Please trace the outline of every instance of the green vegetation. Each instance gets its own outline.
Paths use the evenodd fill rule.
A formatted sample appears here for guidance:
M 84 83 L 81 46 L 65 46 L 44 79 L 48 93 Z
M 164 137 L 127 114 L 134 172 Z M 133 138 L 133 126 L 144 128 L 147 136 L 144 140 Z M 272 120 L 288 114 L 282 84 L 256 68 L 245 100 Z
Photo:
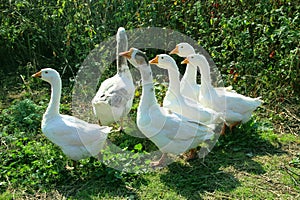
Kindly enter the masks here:
M 177 0 L 147 1 L 67 0 L 48 1 L 36 0 L 17 0 L 0 2 L 0 57 L 1 61 L 0 76 L 0 199 L 202 199 L 298 199 L 300 191 L 300 140 L 299 89 L 300 75 L 299 58 L 300 18 L 299 14 L 300 6 L 296 1 L 283 0 L 243 1 L 224 0 L 216 1 L 193 1 Z M 62 113 L 71 114 L 71 97 L 73 82 L 79 67 L 88 54 L 101 42 L 114 35 L 120 25 L 129 30 L 141 27 L 164 27 L 178 31 L 195 39 L 210 54 L 221 73 L 226 85 L 232 85 L 235 90 L 242 94 L 255 97 L 261 95 L 266 103 L 254 113 L 252 120 L 220 138 L 213 150 L 204 160 L 200 159 L 187 162 L 180 158 L 167 167 L 153 172 L 136 174 L 122 172 L 106 166 L 93 158 L 80 161 L 80 165 L 75 170 L 69 171 L 64 168 L 68 160 L 57 146 L 53 144 L 41 133 L 40 122 L 49 100 L 49 84 L 29 77 L 41 68 L 49 67 L 54 68 L 61 73 L 63 81 Z M 125 158 L 136 162 L 135 153 L 149 152 L 157 149 L 148 139 L 131 137 L 134 127 L 129 126 L 126 131 L 130 134 L 114 133 L 109 136 L 111 141 L 123 149 L 129 150 L 133 154 Z M 165 85 L 157 84 L 156 90 L 160 102 L 166 89 Z M 138 89 L 130 117 L 134 119 L 140 93 Z M 115 68 L 105 70 L 106 78 L 114 74 Z M 105 156 L 114 157 L 108 152 Z M 158 52 L 151 50 L 152 55 Z

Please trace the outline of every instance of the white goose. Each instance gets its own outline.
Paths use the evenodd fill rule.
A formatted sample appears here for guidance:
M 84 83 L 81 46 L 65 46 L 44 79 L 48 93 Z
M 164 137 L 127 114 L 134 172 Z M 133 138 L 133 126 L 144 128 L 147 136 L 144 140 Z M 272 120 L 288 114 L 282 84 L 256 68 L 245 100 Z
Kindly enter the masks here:
M 117 55 L 116 53 L 117 61 L 117 74 L 114 76 L 103 81 L 98 91 L 92 101 L 93 110 L 97 118 L 100 125 L 108 125 L 112 123 L 116 122 L 120 120 L 120 130 L 124 129 L 123 128 L 123 119 L 129 112 L 131 108 L 134 96 L 135 87 L 134 86 L 131 74 L 128 67 L 126 58 L 119 56 L 119 52 L 127 51 L 128 45 L 127 37 L 124 27 L 119 27 L 116 37 L 117 43 Z
M 143 85 L 141 99 L 137 111 L 137 125 L 141 132 L 153 142 L 163 153 L 161 158 L 157 162 L 153 162 L 152 165 L 156 166 L 161 165 L 166 157 L 167 153 L 178 155 L 198 146 L 202 142 L 211 139 L 214 135 L 213 130 L 209 127 L 198 122 L 193 121 L 178 114 L 172 112 L 164 107 L 160 107 L 155 96 L 153 82 L 152 72 L 149 64 L 148 63 L 148 59 L 144 53 L 132 47 L 129 51 L 120 54 L 128 58 L 131 64 L 139 70 L 142 78 L 142 83 Z
M 45 68 L 31 76 L 34 77 L 41 77 L 41 79 L 51 84 L 51 98 L 49 104 L 45 113 L 44 113 L 41 125 L 42 131 L 48 139 L 60 147 L 66 156 L 75 161 L 93 156 L 97 156 L 102 148 L 106 140 L 107 136 L 111 129 L 111 127 L 104 126 L 100 127 L 99 125 L 95 124 L 91 124 L 72 116 L 67 115 L 63 115 L 59 113 L 60 100 L 61 96 L 61 79 L 58 72 L 56 70 L 49 68 Z
M 188 118 L 204 123 L 208 125 L 214 123 L 218 120 L 221 122 L 220 118 L 220 114 L 213 110 L 209 108 L 204 107 L 198 102 L 186 97 L 181 94 L 180 87 L 180 83 L 179 76 L 180 74 L 176 63 L 174 59 L 170 56 L 166 54 L 160 54 L 153 59 L 148 63 L 155 64 L 159 67 L 168 70 L 169 80 L 169 85 L 165 97 L 163 101 L 163 107 L 170 109 L 172 111 L 182 115 Z
M 251 117 L 253 111 L 263 102 L 260 97 L 256 98 L 247 97 L 241 94 L 223 91 L 224 92 L 217 92 L 215 88 L 211 85 L 210 70 L 208 62 L 203 55 L 196 54 L 192 54 L 187 57 L 181 64 L 185 64 L 189 63 L 194 66 L 200 68 L 201 78 L 200 98 L 199 99 L 202 105 L 206 106 L 218 112 L 224 113 L 225 117 L 226 124 L 230 127 L 230 129 L 240 123 L 244 123 L 248 121 Z M 225 125 L 222 130 L 221 134 L 224 134 Z
M 201 85 L 197 84 L 197 69 L 193 65 L 187 64 L 186 70 L 181 80 L 180 85 L 180 90 L 182 94 L 183 95 L 192 99 L 196 101 L 199 101 L 199 97 Z M 180 43 L 176 45 L 176 47 L 169 53 L 172 54 L 176 54 L 181 57 L 186 57 L 190 55 L 195 54 L 195 50 L 194 49 L 190 44 L 186 43 Z M 230 92 L 235 92 L 230 85 L 227 87 L 216 87 L 215 89 L 217 93 L 221 92 L 221 94 L 224 90 Z

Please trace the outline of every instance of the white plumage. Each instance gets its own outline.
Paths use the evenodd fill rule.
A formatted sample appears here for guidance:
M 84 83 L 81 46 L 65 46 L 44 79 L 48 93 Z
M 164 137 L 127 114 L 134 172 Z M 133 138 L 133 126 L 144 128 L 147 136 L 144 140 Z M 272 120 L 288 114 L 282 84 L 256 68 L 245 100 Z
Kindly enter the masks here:
M 187 57 L 182 63 L 189 63 L 194 66 L 200 68 L 201 78 L 201 85 L 199 97 L 199 100 L 201 104 L 210 108 L 218 112 L 223 112 L 225 119 L 227 125 L 231 126 L 235 125 L 240 122 L 244 123 L 248 121 L 251 117 L 253 111 L 259 106 L 260 106 L 263 101 L 259 98 L 253 98 L 242 95 L 237 93 L 229 92 L 225 90 L 221 91 L 217 91 L 211 84 L 210 74 L 210 70 L 209 65 L 206 59 L 203 55 L 196 54 L 192 54 Z
M 166 153 L 178 155 L 198 146 L 203 141 L 211 139 L 214 134 L 213 130 L 209 127 L 203 124 L 194 121 L 173 112 L 163 107 L 160 107 L 154 93 L 152 72 L 147 58 L 144 53 L 134 48 L 132 48 L 128 51 L 121 54 L 129 59 L 130 63 L 134 65 L 141 73 L 143 86 L 141 99 L 137 111 L 137 125 L 143 134 L 156 144 L 159 149 L 164 153 L 162 157 L 159 161 L 154 163 L 154 165 L 158 165 L 162 164 Z
M 172 111 L 182 115 L 186 117 L 206 124 L 210 124 L 219 122 L 223 121 L 219 118 L 222 115 L 213 110 L 209 108 L 203 107 L 199 102 L 182 95 L 180 89 L 179 71 L 176 63 L 174 59 L 168 55 L 164 54 L 160 54 L 150 61 L 150 64 L 155 64 L 159 67 L 168 70 L 169 78 L 169 86 L 163 101 L 163 107 L 170 109 Z
M 59 109 L 61 93 L 61 79 L 58 72 L 56 70 L 49 68 L 45 68 L 33 75 L 33 77 L 39 77 L 51 84 L 51 99 L 46 111 L 43 116 L 41 127 L 42 127 L 42 131 L 48 139 L 60 147 L 66 156 L 75 161 L 93 156 L 97 156 L 102 148 L 106 140 L 107 136 L 111 129 L 111 127 L 104 126 L 100 127 L 99 125 L 95 124 L 91 124 L 72 116 L 67 115 L 63 115 L 59 113 Z
M 119 27 L 116 37 L 117 43 L 117 74 L 110 78 L 109 78 L 102 82 L 98 91 L 92 101 L 93 109 L 94 113 L 99 121 L 100 125 L 108 125 L 115 122 L 121 120 L 121 130 L 122 128 L 122 119 L 128 114 L 131 109 L 134 95 L 135 88 L 133 82 L 131 74 L 128 67 L 126 58 L 119 56 L 119 53 L 127 50 L 128 46 L 127 36 L 124 27 Z
M 180 90 L 182 94 L 183 95 L 196 101 L 199 101 L 199 98 L 201 85 L 197 84 L 197 68 L 192 65 L 188 63 L 186 67 L 186 70 L 181 80 L 180 85 Z M 190 55 L 195 54 L 195 50 L 194 49 L 190 44 L 186 43 L 180 43 L 176 45 L 176 47 L 169 53 L 172 54 L 176 54 L 181 57 L 186 57 Z M 225 91 L 235 93 L 235 92 L 236 91 L 232 90 L 232 86 L 227 86 L 229 87 L 216 87 L 215 90 L 217 93 L 221 92 L 221 93 Z

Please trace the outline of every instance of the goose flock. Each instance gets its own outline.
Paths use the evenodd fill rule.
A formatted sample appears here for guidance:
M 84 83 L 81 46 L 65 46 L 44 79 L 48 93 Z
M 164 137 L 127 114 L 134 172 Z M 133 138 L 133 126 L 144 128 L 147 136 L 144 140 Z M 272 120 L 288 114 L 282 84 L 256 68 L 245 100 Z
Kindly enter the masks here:
M 119 123 L 120 130 L 124 130 L 124 123 L 123 119 L 130 112 L 135 94 L 135 88 L 127 61 L 140 72 L 142 83 L 142 91 L 136 117 L 136 124 L 141 133 L 155 144 L 163 154 L 159 160 L 151 162 L 151 166 L 162 166 L 168 154 L 179 155 L 189 152 L 188 159 L 195 157 L 197 152 L 196 148 L 204 142 L 212 140 L 217 133 L 215 128 L 218 123 L 224 124 L 220 134 L 224 134 L 226 126 L 232 128 L 240 123 L 244 123 L 250 120 L 253 111 L 264 102 L 259 98 L 252 98 L 239 94 L 230 87 L 212 87 L 209 63 L 203 55 L 197 54 L 192 46 L 187 43 L 180 43 L 169 53 L 184 57 L 182 64 L 187 64 L 185 72 L 181 80 L 179 71 L 175 60 L 170 55 L 161 54 L 149 61 L 145 53 L 133 47 L 128 50 L 128 41 L 125 28 L 119 27 L 116 37 L 117 42 L 116 53 L 117 73 L 112 77 L 102 82 L 91 103 L 96 118 L 99 124 L 91 124 L 75 117 L 59 113 L 61 90 L 62 85 L 60 75 L 56 70 L 49 68 L 43 69 L 31 76 L 39 77 L 51 85 L 51 98 L 47 109 L 43 116 L 41 124 L 42 131 L 48 139 L 60 147 L 64 154 L 76 163 L 78 160 L 90 157 L 99 157 L 109 134 L 112 130 L 112 123 Z M 158 104 L 155 94 L 151 64 L 168 71 L 169 81 L 168 89 L 164 98 L 162 107 Z M 197 84 L 197 72 L 199 68 L 201 75 L 201 85 Z

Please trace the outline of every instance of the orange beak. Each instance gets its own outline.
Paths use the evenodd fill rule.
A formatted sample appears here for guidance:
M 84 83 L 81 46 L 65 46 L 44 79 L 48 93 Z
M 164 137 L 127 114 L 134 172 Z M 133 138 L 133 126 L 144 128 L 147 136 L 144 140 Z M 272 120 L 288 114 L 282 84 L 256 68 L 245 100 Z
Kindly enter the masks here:
M 183 64 L 188 64 L 189 62 L 190 61 L 186 58 L 180 63 Z
M 150 64 L 158 64 L 158 54 L 156 57 L 149 61 Z
M 32 75 L 32 77 L 41 77 L 41 73 L 43 72 L 40 71 Z
M 179 52 L 177 44 L 176 47 L 168 54 L 178 54 Z
M 128 51 L 122 52 L 118 55 L 125 57 L 129 59 L 131 59 L 131 57 L 133 50 L 131 49 Z

